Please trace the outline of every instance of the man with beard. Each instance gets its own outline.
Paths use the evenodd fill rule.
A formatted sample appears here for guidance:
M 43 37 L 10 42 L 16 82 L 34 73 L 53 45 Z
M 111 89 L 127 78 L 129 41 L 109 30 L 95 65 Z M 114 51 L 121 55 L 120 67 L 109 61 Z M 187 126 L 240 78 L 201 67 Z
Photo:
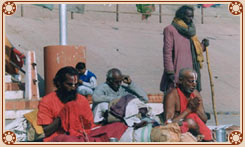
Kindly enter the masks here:
M 44 131 L 45 135 L 44 141 L 50 141 L 56 136 L 66 133 L 76 136 L 81 135 L 80 133 L 88 133 L 93 125 L 93 115 L 88 102 L 86 98 L 76 92 L 77 85 L 78 81 L 78 73 L 76 69 L 72 67 L 69 66 L 62 68 L 57 72 L 55 77 L 53 80 L 55 86 L 56 86 L 57 90 L 43 97 L 39 104 L 38 109 L 38 118 L 37 123 L 42 126 Z M 83 119 L 77 120 L 80 119 L 74 115 L 76 114 Z
M 195 136 L 200 134 L 204 135 L 204 140 L 207 141 L 211 141 L 212 139 L 212 135 L 210 130 L 205 124 L 207 120 L 207 116 L 204 110 L 204 108 L 202 98 L 200 94 L 195 88 L 197 84 L 197 73 L 192 69 L 188 68 L 184 68 L 180 70 L 179 75 L 179 81 L 176 88 L 171 89 L 166 95 L 163 102 L 164 106 L 164 120 L 168 123 L 176 122 L 178 123 L 182 122 L 181 128 L 181 132 L 184 133 L 188 131 L 195 135 Z
M 160 85 L 160 90 L 166 93 L 170 89 L 174 87 L 178 81 L 178 74 L 181 68 L 191 68 L 196 71 L 198 76 L 196 88 L 200 93 L 201 89 L 201 77 L 200 70 L 202 67 L 202 62 L 204 61 L 203 52 L 209 44 L 209 40 L 205 39 L 202 40 L 202 43 L 200 43 L 196 35 L 196 30 L 195 26 L 193 22 L 194 12 L 194 8 L 190 6 L 184 5 L 177 10 L 174 18 L 171 25 L 168 25 L 164 30 L 164 35 L 163 44 L 164 42 L 163 52 L 164 70 L 162 78 Z
M 135 96 L 140 100 L 143 102 L 148 102 L 148 98 L 146 92 L 145 94 L 144 90 L 139 87 L 133 82 L 129 76 L 124 76 L 119 69 L 115 68 L 111 68 L 107 73 L 106 80 L 106 82 L 96 87 L 94 92 L 92 96 L 93 102 L 93 107 L 94 119 L 95 123 L 102 121 L 105 117 L 101 117 L 106 110 L 107 112 L 108 106 L 108 104 L 112 101 L 116 99 L 120 99 L 122 97 L 130 94 Z M 124 83 L 124 85 L 121 84 Z

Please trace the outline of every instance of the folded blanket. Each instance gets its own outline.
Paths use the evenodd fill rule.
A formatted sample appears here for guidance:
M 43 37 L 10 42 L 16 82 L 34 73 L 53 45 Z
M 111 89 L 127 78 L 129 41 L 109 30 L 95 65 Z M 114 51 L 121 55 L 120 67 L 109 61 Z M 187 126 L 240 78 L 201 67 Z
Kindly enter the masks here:
M 128 94 L 128 95 L 121 97 L 119 101 L 114 105 L 113 104 L 110 108 L 110 112 L 114 115 L 120 118 L 123 118 L 125 116 L 126 108 L 127 105 L 131 100 L 137 98 L 133 95 Z

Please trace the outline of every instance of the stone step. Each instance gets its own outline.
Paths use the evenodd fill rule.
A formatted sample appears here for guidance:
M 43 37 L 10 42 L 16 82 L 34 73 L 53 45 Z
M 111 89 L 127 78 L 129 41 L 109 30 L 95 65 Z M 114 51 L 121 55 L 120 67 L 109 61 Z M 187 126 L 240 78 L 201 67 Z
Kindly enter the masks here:
M 12 78 L 11 75 L 5 75 L 5 83 L 11 83 L 12 82 Z
M 3 116 L 5 116 L 5 120 L 12 120 L 18 118 L 23 117 L 23 115 L 29 112 L 33 111 L 33 109 L 29 109 L 25 110 L 9 110 L 5 111 L 5 115 Z
M 8 110 L 21 110 L 34 109 L 38 108 L 39 100 L 28 100 L 20 99 L 22 100 L 15 99 L 13 100 L 6 100 L 5 103 L 5 108 L 6 112 Z
M 16 90 L 14 91 L 5 91 L 4 96 L 5 94 L 5 100 L 21 99 L 24 99 L 24 91 L 20 90 Z
M 5 91 L 16 91 L 20 90 L 20 88 L 19 83 L 5 83 Z

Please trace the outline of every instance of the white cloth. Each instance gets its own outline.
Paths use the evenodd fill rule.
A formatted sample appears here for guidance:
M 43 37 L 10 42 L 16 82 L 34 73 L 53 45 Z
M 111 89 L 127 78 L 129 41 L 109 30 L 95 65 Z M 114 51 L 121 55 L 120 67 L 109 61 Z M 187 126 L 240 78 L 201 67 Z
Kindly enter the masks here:
M 141 108 L 146 107 L 148 111 L 147 115 L 151 117 L 152 115 L 152 108 L 141 101 L 138 99 L 136 98 L 132 100 L 127 104 L 125 112 L 125 116 L 124 119 L 127 125 L 128 126 L 132 127 L 134 124 L 135 123 L 139 123 L 141 122 L 140 118 L 137 117 L 137 115 L 139 112 L 139 108 Z M 108 110 L 109 110 L 109 104 L 105 102 L 99 104 L 94 108 L 93 112 L 94 118 L 94 123 L 98 123 L 104 120 L 103 114 Z
M 136 130 L 135 131 L 133 127 L 128 127 L 127 129 L 121 137 L 119 141 L 120 142 L 151 142 L 150 136 L 152 128 L 152 124 L 149 124 L 144 127 L 139 128 Z
M 5 131 L 11 131 L 15 133 L 17 142 L 26 141 L 27 141 L 27 131 L 28 123 L 27 125 L 28 121 L 23 117 L 19 117 L 21 118 L 17 118 L 5 127 Z
M 148 112 L 147 111 L 147 115 L 151 116 L 152 114 L 151 107 L 147 105 L 143 102 L 136 98 L 136 99 L 131 100 L 127 105 L 126 108 L 125 115 L 124 119 L 128 126 L 130 126 L 130 127 L 134 125 L 134 123 L 138 123 L 142 121 L 137 117 L 138 112 L 139 114 L 139 109 L 142 108 L 147 108 Z
M 108 110 L 108 108 L 109 104 L 105 102 L 99 104 L 94 108 L 93 112 L 94 118 L 94 123 L 98 123 L 102 121 L 103 120 L 104 120 L 103 114 Z
M 89 87 L 82 85 L 78 87 L 77 90 L 78 93 L 85 96 L 90 95 L 94 94 L 93 93 L 93 90 Z

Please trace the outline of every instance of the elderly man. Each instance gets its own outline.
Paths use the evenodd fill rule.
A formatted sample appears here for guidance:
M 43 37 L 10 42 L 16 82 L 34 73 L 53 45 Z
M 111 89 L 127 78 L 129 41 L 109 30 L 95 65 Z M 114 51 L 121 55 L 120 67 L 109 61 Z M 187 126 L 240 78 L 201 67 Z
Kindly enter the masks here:
M 203 39 L 201 44 L 196 35 L 196 30 L 195 26 L 193 22 L 194 12 L 194 8 L 190 6 L 184 5 L 177 10 L 174 18 L 171 25 L 168 25 L 164 30 L 164 38 L 163 40 L 164 44 L 163 51 L 164 71 L 161 82 L 160 86 L 160 90 L 166 93 L 168 89 L 174 88 L 178 80 L 178 74 L 181 68 L 193 68 L 197 72 L 198 76 L 196 89 L 200 92 L 201 90 L 201 81 L 200 68 L 202 68 L 202 63 L 204 59 L 202 54 L 203 52 L 209 44 L 209 42 L 207 39 Z
M 119 69 L 115 68 L 111 68 L 107 73 L 106 82 L 96 87 L 96 88 L 93 95 L 92 94 L 93 104 L 94 121 L 97 123 L 103 120 L 102 114 L 100 113 L 103 113 L 108 109 L 108 105 L 112 100 L 117 99 L 118 99 L 129 94 L 133 95 L 143 102 L 148 102 L 148 98 L 146 93 L 139 87 L 133 82 L 129 76 L 124 76 Z M 127 85 L 122 85 L 122 81 L 125 84 Z M 100 114 L 98 115 L 99 112 Z
M 193 69 L 187 68 L 185 68 L 180 70 L 179 75 L 179 81 L 176 88 L 171 89 L 166 95 L 164 99 L 164 117 L 166 121 L 166 123 L 178 122 L 182 122 L 183 121 L 181 128 L 182 133 L 189 131 L 194 135 L 196 135 L 200 134 L 204 135 L 204 141 L 208 141 L 212 140 L 212 136 L 210 130 L 205 124 L 207 120 L 207 116 L 205 113 L 202 99 L 200 93 L 195 89 L 197 84 L 197 74 Z

